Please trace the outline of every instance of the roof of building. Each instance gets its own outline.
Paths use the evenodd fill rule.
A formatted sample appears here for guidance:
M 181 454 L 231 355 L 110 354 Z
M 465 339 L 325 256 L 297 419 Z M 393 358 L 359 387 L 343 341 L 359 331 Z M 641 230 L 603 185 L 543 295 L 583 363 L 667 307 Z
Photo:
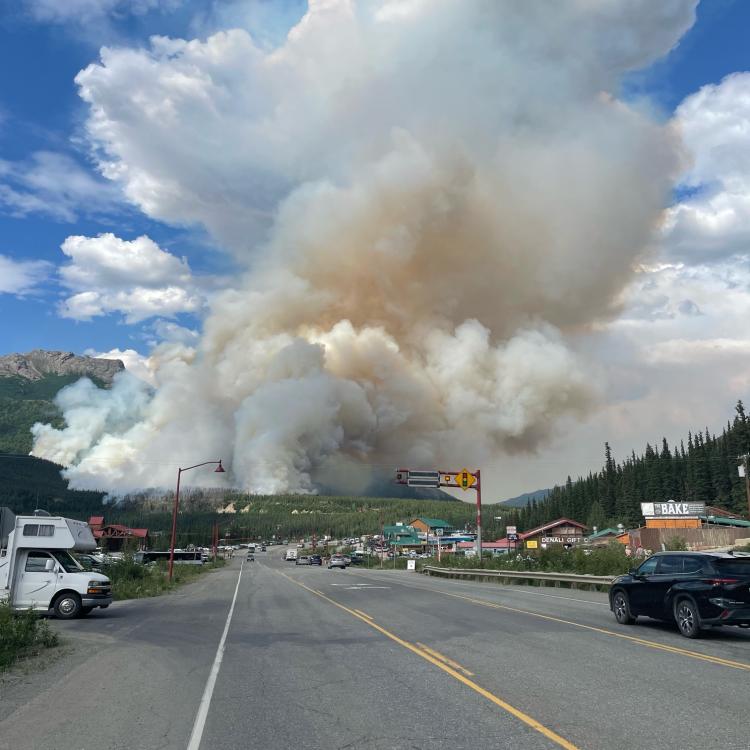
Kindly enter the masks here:
M 525 539 L 561 525 L 571 525 L 579 528 L 584 531 L 587 528 L 584 524 L 567 518 L 559 518 L 559 519 L 529 530 L 519 534 L 519 539 Z
M 726 526 L 741 527 L 750 527 L 750 521 L 745 520 L 738 518 L 711 515 L 709 516 L 701 516 L 701 520 L 714 524 Z
M 414 531 L 413 527 L 406 525 L 387 525 L 383 527 L 383 533 L 387 535 L 390 534 L 413 534 Z
M 120 524 L 109 524 L 100 528 L 92 529 L 92 533 L 96 539 L 112 536 L 132 536 L 140 538 L 146 538 L 150 532 L 145 528 L 130 528 Z
M 612 527 L 607 527 L 609 528 L 602 529 L 588 536 L 589 539 L 595 539 L 600 538 L 606 536 L 617 536 L 622 533 L 619 529 Z
M 449 529 L 453 528 L 451 524 L 446 521 L 442 519 L 438 519 L 425 517 L 418 517 L 413 519 L 408 523 L 412 526 L 415 521 L 420 521 L 431 529 L 436 528 Z

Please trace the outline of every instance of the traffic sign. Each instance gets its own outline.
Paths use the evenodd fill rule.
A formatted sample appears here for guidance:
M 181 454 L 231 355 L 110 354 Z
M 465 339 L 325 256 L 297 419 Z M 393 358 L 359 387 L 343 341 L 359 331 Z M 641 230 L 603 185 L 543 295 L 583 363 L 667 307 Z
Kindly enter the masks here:
M 438 471 L 416 471 L 408 470 L 407 485 L 411 487 L 432 488 L 439 488 L 440 484 L 440 475 Z
M 471 473 L 465 468 L 456 474 L 456 479 L 457 485 L 463 490 L 467 490 L 471 488 L 476 482 L 476 476 Z
M 516 542 L 518 539 L 518 535 L 515 533 L 507 533 L 507 540 L 512 542 Z
M 516 534 L 517 532 L 517 527 L 514 525 L 509 525 L 507 526 L 506 527 L 506 534 Z

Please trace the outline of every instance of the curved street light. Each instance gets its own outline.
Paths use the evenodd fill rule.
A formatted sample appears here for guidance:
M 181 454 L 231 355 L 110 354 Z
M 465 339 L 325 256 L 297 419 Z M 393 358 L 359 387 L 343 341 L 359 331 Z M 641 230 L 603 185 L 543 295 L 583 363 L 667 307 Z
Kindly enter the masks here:
M 178 512 L 179 501 L 180 481 L 182 473 L 202 466 L 209 465 L 218 464 L 217 468 L 213 471 L 216 473 L 226 473 L 222 465 L 222 459 L 216 461 L 208 461 L 184 468 L 178 468 L 177 483 L 173 513 L 169 561 L 168 568 L 168 581 L 172 581 L 173 574 L 174 556 L 176 537 L 177 516 Z

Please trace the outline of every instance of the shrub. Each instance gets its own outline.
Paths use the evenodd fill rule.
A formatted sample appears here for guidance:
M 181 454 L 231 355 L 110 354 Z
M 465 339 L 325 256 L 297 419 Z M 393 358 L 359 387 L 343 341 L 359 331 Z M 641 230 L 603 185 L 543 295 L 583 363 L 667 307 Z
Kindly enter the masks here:
M 57 634 L 49 628 L 47 622 L 31 611 L 14 613 L 7 603 L 0 603 L 0 670 L 7 668 L 18 659 L 38 653 L 41 649 L 56 646 L 58 641 Z

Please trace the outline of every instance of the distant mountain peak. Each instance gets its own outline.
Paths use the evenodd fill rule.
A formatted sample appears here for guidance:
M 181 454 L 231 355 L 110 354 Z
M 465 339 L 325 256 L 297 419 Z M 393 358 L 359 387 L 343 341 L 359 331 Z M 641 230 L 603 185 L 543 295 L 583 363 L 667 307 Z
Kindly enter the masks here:
M 125 369 L 122 361 L 113 359 L 103 359 L 77 355 L 72 352 L 52 351 L 37 349 L 25 354 L 12 354 L 0 356 L 0 376 L 14 376 L 33 381 L 40 380 L 49 375 L 75 375 L 92 377 L 110 386 L 115 375 Z

